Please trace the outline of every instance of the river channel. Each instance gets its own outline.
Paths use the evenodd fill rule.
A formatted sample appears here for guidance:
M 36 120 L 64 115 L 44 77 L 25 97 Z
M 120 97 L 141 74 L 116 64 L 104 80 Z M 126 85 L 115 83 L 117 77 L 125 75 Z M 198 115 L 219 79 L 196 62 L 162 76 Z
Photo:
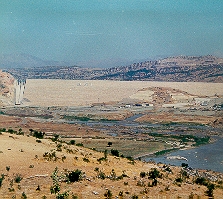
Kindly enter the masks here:
M 181 166 L 182 163 L 187 163 L 190 167 L 198 169 L 204 169 L 216 171 L 223 172 L 223 137 L 215 136 L 211 137 L 214 138 L 215 142 L 208 144 L 200 146 L 199 147 L 185 150 L 180 150 L 157 157 L 147 156 L 142 157 L 141 160 L 148 161 L 162 162 L 163 163 L 172 165 Z M 138 123 L 134 121 L 134 120 L 142 115 L 140 114 L 129 118 L 123 121 L 104 122 L 96 121 L 89 121 L 85 122 L 77 121 L 71 121 L 68 123 L 81 123 L 91 127 L 100 129 L 101 130 L 106 130 L 111 135 L 115 137 L 117 134 L 111 130 L 114 126 L 121 129 L 124 127 L 128 127 L 130 131 L 135 133 L 145 131 L 146 128 L 156 128 L 162 126 L 162 124 L 154 124 Z M 168 133 L 175 133 L 179 134 L 180 132 L 175 131 L 174 129 L 180 128 L 187 128 L 202 129 L 206 132 L 211 131 L 216 131 L 221 133 L 222 129 L 215 129 L 211 127 L 206 126 L 192 125 L 188 127 L 188 124 L 181 124 L 177 125 L 175 124 L 172 126 L 170 126 L 172 130 Z M 167 159 L 166 156 L 178 156 L 186 158 L 188 160 Z

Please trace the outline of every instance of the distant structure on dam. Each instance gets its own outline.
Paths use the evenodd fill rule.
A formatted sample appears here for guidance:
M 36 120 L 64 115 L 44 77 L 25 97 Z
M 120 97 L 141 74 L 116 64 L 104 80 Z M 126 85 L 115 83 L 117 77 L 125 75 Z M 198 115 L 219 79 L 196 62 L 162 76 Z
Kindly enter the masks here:
M 25 79 L 19 79 L 15 81 L 15 105 L 20 105 L 22 101 L 25 89 L 26 81 Z

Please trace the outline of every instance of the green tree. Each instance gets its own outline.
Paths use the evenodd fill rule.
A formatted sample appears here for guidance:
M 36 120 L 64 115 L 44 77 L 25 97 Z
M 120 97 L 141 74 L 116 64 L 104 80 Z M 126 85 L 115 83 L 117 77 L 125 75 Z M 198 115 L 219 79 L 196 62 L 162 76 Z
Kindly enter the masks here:
M 109 148 L 112 144 L 112 142 L 108 142 L 108 146 Z

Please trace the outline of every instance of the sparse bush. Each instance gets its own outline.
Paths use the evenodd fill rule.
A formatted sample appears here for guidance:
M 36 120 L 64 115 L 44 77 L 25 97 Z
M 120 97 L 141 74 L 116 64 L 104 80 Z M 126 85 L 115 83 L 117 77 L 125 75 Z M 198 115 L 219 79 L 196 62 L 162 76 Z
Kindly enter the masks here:
M 57 141 L 59 139 L 59 135 L 58 134 L 54 134 L 54 137 L 50 139 L 54 142 Z
M 104 157 L 106 161 L 107 159 L 108 151 L 106 149 L 104 152 Z
M 9 171 L 10 170 L 10 166 L 6 166 L 6 171 Z
M 169 166 L 165 168 L 165 171 L 172 173 L 172 171 Z
M 153 169 L 149 172 L 149 178 L 152 179 L 160 178 L 161 176 L 159 171 L 155 168 Z
M 183 181 L 183 179 L 179 177 L 180 178 L 176 178 L 175 181 L 179 183 L 182 183 Z
M 131 161 L 134 161 L 134 158 L 130 156 L 127 156 L 126 158 Z
M 57 155 L 56 157 L 56 152 L 55 151 L 51 153 L 47 152 L 46 151 L 43 155 L 44 159 L 48 160 L 49 161 L 57 161 L 58 159 Z
M 182 163 L 181 166 L 187 168 L 188 166 L 188 164 L 186 163 Z
M 60 143 L 59 144 L 58 143 L 56 147 L 58 148 L 55 150 L 59 151 L 62 151 L 62 144 Z
M 21 198 L 22 199 L 27 199 L 27 197 L 25 193 L 26 192 L 23 192 Z
M 112 142 L 108 142 L 108 146 L 109 148 L 112 144 Z
M 66 174 L 67 178 L 69 182 L 76 182 L 80 180 L 81 180 L 82 176 L 81 177 L 82 171 L 77 169 L 77 170 L 69 172 L 70 173 Z
M 106 199 L 111 199 L 112 197 L 112 192 L 109 190 L 107 190 L 104 195 Z
M 206 191 L 206 195 L 209 197 L 213 197 L 213 191 L 215 187 L 215 185 L 211 183 L 207 185 L 207 189 L 209 190 Z
M 102 179 L 104 180 L 106 177 L 105 173 L 104 173 L 101 171 L 99 171 L 97 177 L 97 178 Z
M 34 132 L 32 135 L 37 138 L 39 139 L 43 139 L 43 138 L 45 134 L 46 133 L 44 133 L 40 131 L 41 132 L 35 131 Z
M 17 174 L 14 176 L 14 180 L 16 183 L 20 183 L 23 178 L 21 175 L 22 174 Z
M 89 159 L 84 157 L 83 160 L 85 162 L 89 163 L 90 162 Z
M 198 177 L 195 181 L 196 184 L 208 186 L 206 185 L 208 184 L 206 179 L 203 177 Z
M 75 140 L 70 140 L 69 144 L 70 143 L 72 145 L 76 144 L 75 143 Z
M 119 157 L 119 151 L 115 149 L 111 149 L 111 153 L 114 157 L 115 156 Z
M 116 174 L 113 168 L 112 170 L 109 177 L 110 180 L 116 180 L 117 179 Z
M 137 195 L 133 195 L 132 198 L 133 199 L 138 199 L 138 196 Z
M 6 128 L 0 128 L 0 132 L 6 132 Z
M 58 168 L 56 167 L 52 174 L 51 179 L 52 177 L 53 182 L 53 186 L 50 187 L 50 190 L 51 194 L 58 194 L 60 191 L 59 181 L 58 183 L 59 180 L 58 177 L 57 173 L 58 175 Z
M 123 195 L 123 191 L 120 191 L 119 194 L 119 196 L 123 197 L 124 193 Z
M 2 185 L 2 183 L 4 179 L 4 174 L 1 174 L 0 183 L 0 188 Z
M 170 186 L 168 184 L 165 188 L 165 191 L 170 191 Z
M 100 161 L 104 161 L 108 160 L 104 157 L 102 157 L 96 160 L 100 163 L 102 162 Z
M 99 171 L 99 168 L 97 167 L 93 170 L 97 172 Z
M 61 159 L 62 159 L 62 162 L 64 162 L 64 161 L 66 158 L 67 157 L 63 155 Z
M 56 199 L 67 199 L 69 195 L 69 193 L 67 192 L 62 193 L 61 194 L 59 193 L 56 197 Z
M 39 184 L 36 189 L 36 191 L 40 191 L 41 190 Z
M 82 146 L 83 148 L 83 143 L 77 143 L 76 146 Z
M 41 143 L 41 140 L 36 140 L 37 143 Z
M 144 182 L 141 180 L 140 179 L 137 183 L 137 187 L 138 186 L 142 187 L 145 186 Z
M 147 175 L 146 174 L 145 172 L 140 172 L 140 177 L 143 178 Z

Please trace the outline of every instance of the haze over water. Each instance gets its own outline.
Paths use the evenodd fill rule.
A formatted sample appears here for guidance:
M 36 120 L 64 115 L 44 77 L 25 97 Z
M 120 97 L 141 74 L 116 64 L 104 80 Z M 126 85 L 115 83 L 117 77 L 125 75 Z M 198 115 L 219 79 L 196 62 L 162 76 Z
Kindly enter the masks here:
M 73 64 L 77 64 L 87 66 L 94 66 L 107 67 L 124 64 L 136 60 L 145 60 L 149 58 L 156 58 L 160 56 L 185 55 L 205 55 L 210 54 L 223 57 L 223 0 L 66 0 L 62 1 L 52 0 L 30 0 L 10 1 L 0 0 L 0 55 L 9 54 L 24 53 L 33 55 L 43 59 L 59 61 L 66 61 Z

